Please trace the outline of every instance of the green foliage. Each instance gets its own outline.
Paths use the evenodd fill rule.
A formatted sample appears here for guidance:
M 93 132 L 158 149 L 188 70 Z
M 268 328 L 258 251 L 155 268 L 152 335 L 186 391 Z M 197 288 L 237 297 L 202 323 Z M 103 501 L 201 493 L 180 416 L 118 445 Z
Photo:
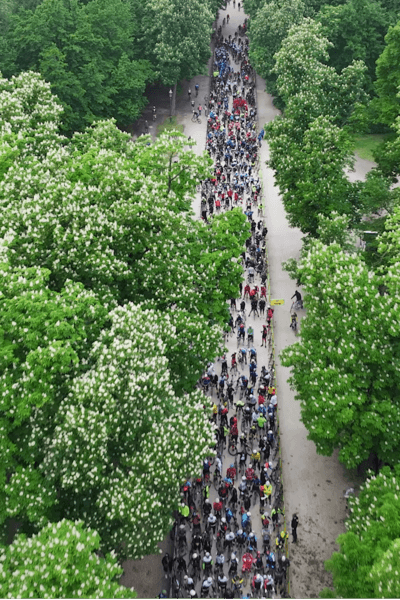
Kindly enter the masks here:
M 264 8 L 267 3 L 266 0 L 244 0 L 243 5 L 243 9 L 246 14 L 251 18 L 249 19 L 254 19 L 256 16 L 258 11 Z
M 359 497 L 349 499 L 350 515 L 346 522 L 347 533 L 340 535 L 337 541 L 340 546 L 340 552 L 335 552 L 325 564 L 326 568 L 333 573 L 334 590 L 324 590 L 321 597 L 364 598 L 398 598 L 399 588 L 399 579 L 398 575 L 400 534 L 400 470 L 397 464 L 392 472 L 387 466 L 376 477 L 371 474 L 360 490 Z
M 305 19 L 302 23 L 291 28 L 280 49 L 275 56 L 278 92 L 286 104 L 285 115 L 277 118 L 266 127 L 266 136 L 270 144 L 271 154 L 269 165 L 274 169 L 290 224 L 298 227 L 305 233 L 316 235 L 318 224 L 317 214 L 328 216 L 333 210 L 348 215 L 355 223 L 360 217 L 360 183 L 350 183 L 343 170 L 352 166 L 353 160 L 351 140 L 343 127 L 348 121 L 355 105 L 365 98 L 362 88 L 365 66 L 360 62 L 354 62 L 339 74 L 331 67 L 324 64 L 328 57 L 329 41 L 321 35 L 321 25 L 309 19 Z
M 145 104 L 144 93 L 147 83 L 153 79 L 152 65 L 141 57 L 135 44 L 137 26 L 129 4 L 120 0 L 92 0 L 86 4 L 75 0 L 43 0 L 33 12 L 19 12 L 11 19 L 6 36 L 9 51 L 0 57 L 0 67 L 7 76 L 28 69 L 38 70 L 51 85 L 53 92 L 58 96 L 64 109 L 62 128 L 67 132 L 82 128 L 96 119 L 114 117 L 122 125 L 127 125 L 137 118 Z M 13 66 L 9 63 L 12 56 Z
M 296 398 L 301 401 L 301 418 L 308 431 L 308 436 L 316 445 L 318 454 L 330 455 L 338 447 L 340 461 L 348 468 L 356 467 L 373 452 L 386 464 L 396 464 L 399 459 L 400 425 L 400 407 L 398 401 L 399 377 L 399 345 L 400 325 L 397 314 L 397 299 L 399 288 L 399 270 L 382 280 L 367 269 L 360 256 L 347 254 L 335 243 L 325 247 L 320 240 L 313 240 L 297 269 L 306 292 L 307 315 L 302 321 L 301 340 L 281 353 L 282 364 L 293 369 L 290 382 L 296 391 Z M 382 296 L 379 291 L 382 282 L 386 285 L 388 293 Z
M 400 100 L 399 96 L 400 78 L 400 21 L 394 26 L 389 28 L 387 35 L 385 37 L 385 47 L 376 64 L 376 71 L 377 79 L 375 83 L 375 88 L 379 98 L 374 99 L 373 103 L 379 115 L 379 121 L 392 127 L 400 112 Z
M 56 134 L 60 108 L 37 74 L 27 73 L 1 85 L 2 127 L 0 198 L 1 209 L 0 242 L 1 286 L 0 343 L 2 415 L 1 422 L 0 523 L 5 533 L 10 520 L 18 522 L 20 532 L 30 534 L 50 523 L 66 518 L 81 521 L 101 534 L 101 552 L 117 549 L 119 556 L 138 558 L 154 551 L 170 527 L 182 480 L 198 472 L 198 466 L 213 444 L 213 429 L 203 408 L 204 396 L 194 388 L 205 365 L 221 352 L 221 327 L 228 318 L 227 300 L 235 294 L 242 269 L 239 258 L 249 231 L 248 221 L 239 209 L 217 216 L 209 226 L 193 218 L 191 204 L 196 182 L 209 176 L 211 160 L 205 155 L 197 157 L 179 131 L 160 136 L 155 142 L 143 135 L 135 144 L 110 121 L 101 121 L 68 140 Z
M 207 3 L 200 0 L 193 0 L 189 3 L 185 0 L 148 0 L 145 6 L 142 28 L 142 32 L 146 56 L 154 66 L 159 80 L 166 85 L 173 85 L 183 79 L 190 79 L 197 74 L 202 71 L 210 56 L 210 40 L 214 15 Z
M 388 14 L 380 2 L 373 0 L 350 0 L 337 6 L 325 5 L 316 17 L 318 21 L 322 23 L 324 33 L 333 44 L 329 51 L 329 62 L 339 73 L 354 60 L 360 60 L 364 62 L 367 68 L 366 76 L 368 81 L 367 86 L 368 91 L 372 92 L 372 84 L 375 79 L 375 64 L 384 47 L 384 40 L 389 24 Z
M 273 0 L 272 2 L 266 3 L 256 12 L 250 21 L 249 35 L 250 43 L 250 59 L 254 67 L 261 76 L 267 80 L 267 88 L 269 89 L 273 86 L 275 79 L 272 73 L 274 65 L 274 55 L 280 48 L 282 41 L 286 36 L 291 26 L 298 23 L 303 19 L 304 7 L 302 0 Z
M 136 594 L 133 590 L 119 585 L 117 581 L 123 571 L 112 554 L 103 558 L 99 557 L 97 552 L 100 546 L 100 541 L 98 533 L 84 528 L 81 522 L 72 522 L 63 520 L 58 523 L 44 527 L 39 534 L 29 538 L 22 534 L 17 536 L 13 543 L 0 552 L 0 593 L 3 598 L 80 598 L 135 598 Z
M 103 332 L 93 347 L 90 359 L 91 370 L 75 380 L 72 391 L 61 403 L 54 421 L 55 427 L 52 437 L 46 439 L 38 429 L 33 430 L 30 445 L 33 456 L 44 454 L 39 469 L 48 486 L 58 488 L 58 511 L 72 520 L 79 518 L 100 533 L 103 550 L 117 549 L 119 553 L 137 558 L 156 551 L 157 543 L 167 533 L 172 523 L 172 509 L 178 505 L 180 482 L 198 470 L 199 461 L 209 453 L 213 438 L 212 425 L 207 422 L 201 393 L 197 391 L 177 396 L 174 390 L 168 355 L 175 356 L 177 346 L 189 352 L 193 332 L 200 336 L 198 323 L 188 315 L 181 315 L 179 309 L 167 314 L 128 304 L 111 312 L 112 328 Z M 206 354 L 210 345 L 217 345 L 220 332 L 215 326 L 208 341 L 204 335 L 193 351 Z M 188 322 L 185 339 L 180 331 L 185 317 Z

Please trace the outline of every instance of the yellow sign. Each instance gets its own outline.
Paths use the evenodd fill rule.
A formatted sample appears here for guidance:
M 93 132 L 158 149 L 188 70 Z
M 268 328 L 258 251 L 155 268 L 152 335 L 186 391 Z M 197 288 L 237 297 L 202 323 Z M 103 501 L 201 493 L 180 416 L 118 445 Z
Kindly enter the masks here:
M 282 305 L 286 302 L 285 301 L 284 299 L 279 299 L 275 300 L 271 300 L 270 304 L 273 305 Z

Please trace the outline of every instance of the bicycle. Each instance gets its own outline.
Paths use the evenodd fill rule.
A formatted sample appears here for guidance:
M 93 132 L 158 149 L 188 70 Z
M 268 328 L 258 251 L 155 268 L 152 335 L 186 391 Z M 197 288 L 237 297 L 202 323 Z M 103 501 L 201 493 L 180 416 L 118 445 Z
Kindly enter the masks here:
M 293 301 L 290 311 L 291 313 L 296 311 L 297 310 L 303 309 L 303 301 L 301 300 L 299 301 L 295 300 L 297 301 Z
M 191 119 L 192 122 L 196 123 L 201 124 L 201 120 L 198 115 L 194 114 L 193 115 Z

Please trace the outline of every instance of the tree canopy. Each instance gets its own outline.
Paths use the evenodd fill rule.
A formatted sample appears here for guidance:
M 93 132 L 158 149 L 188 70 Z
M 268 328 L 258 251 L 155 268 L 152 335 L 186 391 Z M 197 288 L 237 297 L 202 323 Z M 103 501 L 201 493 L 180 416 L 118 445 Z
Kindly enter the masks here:
M 327 598 L 397 598 L 400 590 L 399 582 L 400 508 L 400 470 L 397 464 L 392 470 L 385 466 L 376 477 L 370 473 L 365 483 L 361 488 L 358 497 L 349 498 L 350 515 L 346 522 L 347 532 L 339 536 L 337 542 L 340 546 L 340 552 L 335 552 L 325 564 L 327 569 L 333 573 L 334 590 L 325 589 L 321 596 Z
M 376 61 L 384 48 L 384 38 L 387 32 L 389 24 L 389 14 L 379 1 L 371 0 L 348 0 L 347 2 L 334 6 L 324 5 L 316 17 L 323 25 L 325 34 L 333 44 L 329 51 L 329 62 L 339 73 L 354 60 L 362 60 L 367 68 L 366 75 L 368 82 L 367 87 L 368 91 L 372 92 L 372 83 L 375 79 Z
M 284 350 L 281 355 L 282 365 L 292 367 L 290 382 L 296 391 L 296 398 L 301 401 L 301 417 L 308 431 L 308 438 L 314 441 L 318 453 L 329 455 L 338 447 L 340 461 L 349 469 L 359 465 L 373 453 L 380 462 L 393 465 L 399 461 L 400 433 L 400 406 L 398 402 L 399 376 L 400 324 L 397 313 L 397 299 L 399 288 L 398 271 L 383 279 L 368 269 L 360 255 L 345 253 L 338 243 L 324 244 L 319 240 L 312 240 L 304 252 L 296 273 L 304 287 L 307 313 L 301 324 L 301 340 Z M 386 293 L 380 293 L 382 283 L 386 285 Z
M 274 67 L 274 55 L 278 51 L 283 40 L 286 36 L 291 26 L 298 23 L 303 19 L 304 11 L 304 5 L 302 0 L 273 0 L 272 2 L 266 3 L 259 9 L 251 20 L 249 29 L 250 47 L 249 55 L 253 66 L 261 76 L 267 80 L 267 87 L 270 92 L 275 92 L 275 77 L 272 72 Z
M 177 132 L 153 140 L 145 135 L 134 143 L 110 121 L 102 121 L 68 139 L 56 133 L 62 109 L 38 74 L 28 72 L 1 82 L 0 203 L 3 217 L 0 226 L 1 299 L 4 307 L 0 316 L 2 422 L 2 462 L 0 474 L 0 522 L 4 535 L 12 518 L 19 523 L 19 532 L 29 535 L 60 519 L 78 520 L 99 533 L 101 552 L 117 550 L 119 556 L 139 557 L 152 552 L 171 526 L 173 511 L 177 508 L 182 479 L 198 473 L 202 459 L 210 453 L 214 434 L 200 392 L 194 388 L 206 363 L 222 352 L 222 327 L 228 319 L 227 300 L 235 294 L 242 269 L 239 258 L 249 231 L 248 221 L 239 208 L 215 217 L 210 226 L 193 218 L 191 203 L 197 180 L 210 175 L 210 159 L 186 149 L 187 139 Z
M 210 56 L 210 48 L 211 26 L 215 17 L 208 4 L 202 0 L 193 0 L 189 3 L 185 0 L 148 0 L 145 5 L 143 21 L 143 34 L 147 55 L 156 69 L 157 76 L 165 85 L 172 85 L 185 78 L 190 79 L 203 70 Z
M 95 552 L 99 550 L 100 540 L 97 532 L 85 529 L 81 522 L 72 522 L 64 519 L 56 524 L 49 524 L 38 533 L 29 538 L 23 534 L 18 534 L 12 544 L 0 551 L 0 593 L 3 598 L 102 598 L 136 598 L 136 592 L 118 584 L 117 579 L 122 573 L 122 569 L 118 564 L 114 555 L 110 554 L 102 558 Z
M 275 55 L 278 91 L 285 103 L 285 113 L 267 125 L 266 134 L 271 149 L 269 165 L 273 168 L 290 224 L 298 227 L 305 233 L 316 235 L 318 225 L 317 214 L 329 215 L 333 209 L 346 214 L 356 222 L 360 216 L 360 183 L 350 183 L 343 169 L 353 166 L 353 154 L 351 141 L 343 126 L 349 119 L 357 102 L 365 98 L 362 86 L 365 67 L 362 62 L 354 62 L 339 74 L 324 62 L 328 59 L 327 50 L 331 43 L 322 34 L 322 26 L 309 19 L 304 19 L 302 23 L 291 28 L 280 49 Z

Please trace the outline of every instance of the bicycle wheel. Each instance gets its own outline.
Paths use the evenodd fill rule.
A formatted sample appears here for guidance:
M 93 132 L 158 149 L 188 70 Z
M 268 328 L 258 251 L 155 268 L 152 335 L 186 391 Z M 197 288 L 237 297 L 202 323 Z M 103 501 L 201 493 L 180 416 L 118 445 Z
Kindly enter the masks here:
M 192 122 L 196 122 L 196 119 L 193 115 L 191 119 Z
M 199 118 L 197 118 L 197 123 L 200 124 L 201 124 L 201 119 Z
M 236 443 L 234 442 L 230 442 L 228 448 L 228 453 L 232 456 L 236 456 L 238 452 L 237 449 Z

